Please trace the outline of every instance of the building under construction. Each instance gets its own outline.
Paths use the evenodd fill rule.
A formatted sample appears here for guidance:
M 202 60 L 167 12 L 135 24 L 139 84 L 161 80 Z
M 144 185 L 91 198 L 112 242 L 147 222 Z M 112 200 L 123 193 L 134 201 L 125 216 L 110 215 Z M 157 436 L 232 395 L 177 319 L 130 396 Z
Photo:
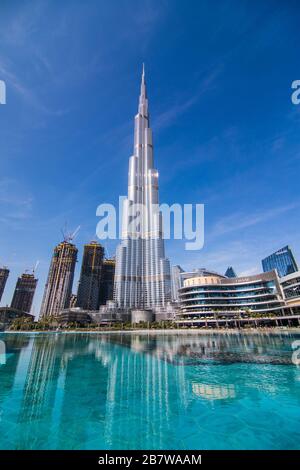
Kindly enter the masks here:
M 114 257 L 109 259 L 105 259 L 103 263 L 101 279 L 100 294 L 99 301 L 100 305 L 105 305 L 108 300 L 112 300 L 113 298 L 114 285 L 115 267 L 116 263 Z
M 77 296 L 77 306 L 84 310 L 98 310 L 100 303 L 100 291 L 102 271 L 104 253 L 104 249 L 102 245 L 96 241 L 92 241 L 84 246 L 84 250 L 82 264 Z
M 2 298 L 2 297 L 6 284 L 9 274 L 9 269 L 5 267 L 1 267 L 3 268 L 0 268 L 0 302 Z
M 74 277 L 75 266 L 77 259 L 77 255 L 78 251 L 75 245 L 69 241 L 65 240 L 55 247 L 50 267 L 46 284 L 40 313 L 40 317 L 55 316 L 63 309 L 69 307 Z
M 11 308 L 25 312 L 30 313 L 35 292 L 38 281 L 33 274 L 24 273 L 18 278 L 12 300 L 11 304 Z

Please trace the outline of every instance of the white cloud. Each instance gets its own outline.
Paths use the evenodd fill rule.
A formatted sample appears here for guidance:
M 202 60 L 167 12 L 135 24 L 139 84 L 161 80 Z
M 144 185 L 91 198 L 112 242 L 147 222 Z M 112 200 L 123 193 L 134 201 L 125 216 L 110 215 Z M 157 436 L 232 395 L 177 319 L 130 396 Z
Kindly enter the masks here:
M 253 226 L 263 223 L 284 213 L 299 207 L 299 202 L 286 205 L 278 207 L 271 208 L 261 211 L 254 212 L 254 213 L 245 215 L 244 213 L 240 212 L 231 214 L 220 219 L 218 221 L 213 228 L 210 237 L 217 237 L 224 234 L 237 231 Z

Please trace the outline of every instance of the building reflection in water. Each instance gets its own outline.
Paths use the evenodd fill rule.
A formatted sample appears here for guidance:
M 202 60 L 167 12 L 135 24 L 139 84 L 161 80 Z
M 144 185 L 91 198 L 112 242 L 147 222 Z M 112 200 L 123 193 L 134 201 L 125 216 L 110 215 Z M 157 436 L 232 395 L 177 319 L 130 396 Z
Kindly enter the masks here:
M 235 398 L 236 394 L 234 385 L 232 384 L 226 386 L 214 385 L 199 383 L 192 383 L 192 390 L 195 395 L 209 400 L 217 400 L 222 399 Z
M 239 382 L 229 384 L 225 373 L 218 372 L 218 382 L 214 383 L 214 376 L 211 372 L 211 366 L 238 363 L 291 364 L 290 343 L 288 335 L 245 335 L 145 334 L 59 334 L 6 335 L 7 362 L 0 369 L 0 374 L 5 370 L 5 386 L 0 393 L 0 407 L 3 413 L 0 428 L 4 433 L 8 448 L 102 448 L 125 448 L 131 434 L 135 434 L 135 448 L 167 448 L 166 431 L 169 427 L 168 437 L 172 436 L 172 424 L 178 415 L 189 416 L 194 400 L 231 401 L 241 395 Z M 274 392 L 274 385 L 255 378 L 250 373 L 241 377 L 241 384 L 248 380 L 251 387 L 269 387 L 270 394 Z M 17 428 L 4 427 L 6 422 L 17 422 Z

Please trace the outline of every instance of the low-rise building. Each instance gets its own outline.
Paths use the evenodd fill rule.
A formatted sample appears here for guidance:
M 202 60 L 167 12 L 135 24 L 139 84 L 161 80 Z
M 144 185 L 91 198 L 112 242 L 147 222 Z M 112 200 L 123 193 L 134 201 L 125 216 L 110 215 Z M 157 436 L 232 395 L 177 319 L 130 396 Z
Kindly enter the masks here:
M 184 281 L 183 286 L 179 291 L 180 307 L 180 312 L 177 316 L 177 323 L 181 326 L 192 326 L 215 327 L 221 326 L 236 327 L 248 325 L 258 326 L 262 324 L 268 325 L 293 324 L 300 325 L 300 300 L 293 302 L 292 309 L 287 298 L 288 290 L 297 287 L 297 276 L 290 285 L 291 279 L 279 278 L 276 270 L 251 276 L 228 278 L 220 274 L 205 270 L 200 276 L 198 271 L 192 276 L 187 277 Z
M 56 316 L 56 320 L 59 325 L 63 326 L 67 326 L 70 324 L 77 324 L 81 326 L 85 326 L 91 323 L 92 321 L 88 311 L 84 310 L 79 307 L 75 307 L 73 308 L 68 308 L 63 310 Z
M 6 306 L 8 307 L 0 307 L 0 329 L 3 330 L 9 327 L 14 321 L 14 320 L 22 318 L 32 321 L 34 321 L 34 316 L 26 312 L 10 307 Z
M 131 321 L 131 314 L 129 310 L 121 309 L 116 307 L 113 301 L 108 301 L 105 306 L 101 306 L 99 310 L 85 310 L 79 307 L 63 309 L 56 317 L 57 323 L 62 326 L 67 326 L 73 323 L 75 323 L 81 326 L 87 326 L 91 324 L 99 326 L 105 326 L 110 325 L 114 323 L 126 323 Z
M 288 275 L 281 278 L 280 281 L 283 291 L 285 299 L 288 305 L 291 306 L 300 304 L 300 271 L 297 271 L 293 273 Z

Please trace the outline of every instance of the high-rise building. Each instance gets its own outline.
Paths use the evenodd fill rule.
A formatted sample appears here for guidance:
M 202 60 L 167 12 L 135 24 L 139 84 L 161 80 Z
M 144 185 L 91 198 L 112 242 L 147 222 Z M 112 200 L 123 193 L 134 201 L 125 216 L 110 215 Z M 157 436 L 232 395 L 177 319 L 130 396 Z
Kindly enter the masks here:
M 41 317 L 57 315 L 62 309 L 69 307 L 72 290 L 72 286 L 74 277 L 75 266 L 77 259 L 77 255 L 78 251 L 75 245 L 65 240 L 55 247 L 51 262 L 43 298 L 40 315 Z
M 99 301 L 100 289 L 101 275 L 104 253 L 104 249 L 101 244 L 95 241 L 93 241 L 84 246 L 84 250 L 82 264 L 77 296 L 77 306 L 85 310 L 99 310 Z
M 18 278 L 12 300 L 11 304 L 11 308 L 19 310 L 28 313 L 30 313 L 35 292 L 38 281 L 33 274 L 24 273 Z
M 281 277 L 295 272 L 299 269 L 291 248 L 289 246 L 285 246 L 269 256 L 262 260 L 263 271 L 266 272 L 270 271 L 277 268 L 278 275 Z
M 171 296 L 170 267 L 169 260 L 165 257 L 164 244 L 162 233 L 162 214 L 157 209 L 159 203 L 158 196 L 158 173 L 153 164 L 153 151 L 152 132 L 149 121 L 148 102 L 146 91 L 144 67 L 143 69 L 140 95 L 139 99 L 138 112 L 135 117 L 134 142 L 134 149 L 129 161 L 128 196 L 124 202 L 123 211 L 122 241 L 117 250 L 114 290 L 114 300 L 119 308 L 147 308 L 164 307 Z M 140 223 L 134 226 L 133 222 L 139 212 Z
M 235 271 L 232 266 L 229 266 L 226 271 L 225 274 L 226 277 L 229 278 L 236 278 L 237 276 L 236 272 Z
M 179 289 L 183 286 L 183 282 L 182 273 L 184 273 L 184 270 L 178 265 L 176 265 L 172 267 L 171 278 L 172 298 L 173 301 L 176 302 L 179 300 Z
M 9 274 L 9 269 L 5 267 L 1 267 L 3 268 L 0 268 L 0 302 L 2 298 L 2 297 L 6 284 Z
M 99 305 L 105 305 L 108 300 L 113 300 L 114 281 L 115 271 L 115 267 L 116 263 L 114 258 L 109 259 L 105 259 L 103 263 L 102 270 L 100 288 Z

